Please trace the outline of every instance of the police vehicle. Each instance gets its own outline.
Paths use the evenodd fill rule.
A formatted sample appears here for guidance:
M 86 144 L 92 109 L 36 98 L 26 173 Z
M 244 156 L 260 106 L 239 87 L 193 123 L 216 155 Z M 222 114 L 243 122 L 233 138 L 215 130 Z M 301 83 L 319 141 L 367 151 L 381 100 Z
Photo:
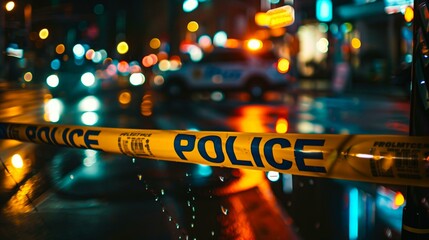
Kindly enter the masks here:
M 290 83 L 290 76 L 288 72 L 288 67 L 289 61 L 285 59 L 277 57 L 272 52 L 256 53 L 251 53 L 243 49 L 231 48 L 217 48 L 208 53 L 205 53 L 199 62 L 184 61 L 179 69 L 162 71 L 158 68 L 154 69 L 155 76 L 154 79 L 162 79 L 162 81 L 154 81 L 154 87 L 161 90 L 167 95 L 171 97 L 178 97 L 189 96 L 189 92 L 202 91 L 226 91 L 239 90 L 248 92 L 253 99 L 262 98 L 265 92 L 270 89 L 285 89 Z M 279 61 L 287 61 L 287 66 L 279 69 Z

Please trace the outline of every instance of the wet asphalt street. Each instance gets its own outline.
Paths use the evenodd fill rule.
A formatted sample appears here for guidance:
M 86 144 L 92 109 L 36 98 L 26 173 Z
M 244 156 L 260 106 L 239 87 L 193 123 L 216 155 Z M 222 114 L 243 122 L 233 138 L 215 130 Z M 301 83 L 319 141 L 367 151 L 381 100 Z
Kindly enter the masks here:
M 295 194 L 285 193 L 283 184 L 269 182 L 264 172 L 221 168 L 147 160 L 95 151 L 25 143 L 9 140 L 0 140 L 2 166 L 0 194 L 1 213 L 0 222 L 0 239 L 324 239 L 331 237 L 338 239 L 347 239 L 345 223 L 341 223 L 334 227 L 341 214 L 341 209 L 334 208 L 344 206 L 341 197 L 343 186 L 329 180 L 298 177 L 294 179 Z M 12 122 L 37 123 L 54 122 L 58 124 L 86 125 L 90 122 L 95 126 L 148 129 L 168 129 L 261 132 L 276 132 L 279 126 L 290 132 L 313 133 L 329 133 L 408 134 L 409 101 L 402 97 L 372 95 L 368 93 L 333 96 L 317 88 L 324 88 L 324 84 L 317 86 L 310 83 L 310 87 L 303 87 L 298 94 L 270 93 L 265 102 L 249 102 L 243 94 L 233 95 L 221 101 L 214 101 L 204 96 L 197 96 L 191 101 L 167 101 L 154 93 L 137 89 L 113 91 L 109 93 L 57 98 L 44 89 L 2 85 L 0 99 L 1 121 Z M 327 200 L 325 194 L 332 194 L 333 200 Z M 367 185 L 363 188 L 373 189 L 374 185 Z M 20 167 L 16 165 L 17 161 L 23 163 Z M 332 186 L 339 189 L 329 190 Z

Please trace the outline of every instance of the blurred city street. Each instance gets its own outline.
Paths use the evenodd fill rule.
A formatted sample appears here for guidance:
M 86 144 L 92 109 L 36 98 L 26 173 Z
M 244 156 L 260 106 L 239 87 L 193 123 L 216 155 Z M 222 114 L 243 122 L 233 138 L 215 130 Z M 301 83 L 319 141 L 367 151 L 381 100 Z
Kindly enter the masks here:
M 429 94 L 429 0 L 374 1 L 352 0 L 169 0 L 149 1 L 49 0 L 6 0 L 0 7 L 0 240 L 110 239 L 257 240 L 262 239 L 337 240 L 395 240 L 429 236 L 428 172 Z M 116 138 L 110 132 L 104 136 L 103 128 L 122 133 Z M 102 143 L 116 150 L 111 152 L 101 147 Z M 345 138 L 334 144 L 330 139 Z

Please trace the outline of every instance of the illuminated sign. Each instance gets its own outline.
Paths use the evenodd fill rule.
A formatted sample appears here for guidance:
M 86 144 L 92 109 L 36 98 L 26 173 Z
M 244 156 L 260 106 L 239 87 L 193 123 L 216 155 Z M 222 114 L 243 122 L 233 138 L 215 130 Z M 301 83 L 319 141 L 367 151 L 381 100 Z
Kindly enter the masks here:
M 295 15 L 294 8 L 291 6 L 288 5 L 273 9 L 272 9 L 266 12 L 266 14 L 269 18 L 269 27 L 272 28 L 276 28 L 289 26 L 293 24 L 295 20 Z
M 398 13 L 405 9 L 408 6 L 413 6 L 413 0 L 384 0 L 385 6 L 385 11 L 387 14 L 391 14 Z

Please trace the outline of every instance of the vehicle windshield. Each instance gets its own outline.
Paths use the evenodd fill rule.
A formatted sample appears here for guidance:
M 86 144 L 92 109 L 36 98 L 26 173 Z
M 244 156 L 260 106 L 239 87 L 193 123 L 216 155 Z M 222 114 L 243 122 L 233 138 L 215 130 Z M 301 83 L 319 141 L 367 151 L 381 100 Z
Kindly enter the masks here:
M 398 138 L 408 137 L 416 126 L 422 126 L 420 133 L 425 136 L 426 123 L 415 119 L 427 113 L 427 60 L 427 0 L 419 0 L 418 11 L 413 1 L 361 0 L 160 0 L 156 1 L 44 0 L 7 0 L 0 3 L 0 158 L 2 165 L 0 196 L 0 239 L 351 239 L 400 239 L 409 221 L 404 213 L 410 185 L 427 189 L 427 139 Z M 413 47 L 419 49 L 421 67 L 413 67 Z M 413 43 L 415 19 L 419 16 L 419 44 Z M 415 93 L 411 92 L 412 76 L 421 83 Z M 424 111 L 416 115 L 412 107 L 416 101 Z

